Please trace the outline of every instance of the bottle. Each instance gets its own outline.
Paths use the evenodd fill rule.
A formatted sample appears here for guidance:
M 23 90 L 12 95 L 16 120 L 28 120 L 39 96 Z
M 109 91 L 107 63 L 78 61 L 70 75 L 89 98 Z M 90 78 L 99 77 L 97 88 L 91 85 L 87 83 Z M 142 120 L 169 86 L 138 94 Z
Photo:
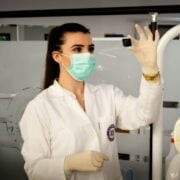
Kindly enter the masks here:
M 180 117 L 176 122 L 174 130 L 174 135 L 175 147 L 178 153 L 179 152 L 180 154 Z

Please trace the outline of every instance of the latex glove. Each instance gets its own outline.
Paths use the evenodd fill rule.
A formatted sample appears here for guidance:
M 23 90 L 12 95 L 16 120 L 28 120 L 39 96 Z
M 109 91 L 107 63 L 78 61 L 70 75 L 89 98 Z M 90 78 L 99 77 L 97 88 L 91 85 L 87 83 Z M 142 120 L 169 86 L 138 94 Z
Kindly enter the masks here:
M 93 151 L 86 151 L 88 152 L 84 152 L 70 155 L 66 156 L 64 164 L 64 167 L 65 171 L 75 171 L 73 170 L 80 171 L 95 171 L 100 170 L 103 166 L 103 164 L 104 160 L 108 160 L 108 157 L 105 155 L 99 152 Z
M 137 59 L 141 66 L 143 74 L 150 75 L 150 76 L 155 74 L 158 72 L 157 59 L 157 47 L 159 40 L 159 33 L 157 30 L 155 33 L 155 39 L 153 42 L 153 36 L 151 31 L 148 26 L 145 26 L 144 29 L 140 27 L 140 26 L 136 24 L 135 26 L 137 33 L 139 36 L 139 40 L 137 40 L 133 37 L 129 35 L 128 34 L 128 38 L 130 38 L 132 43 L 132 46 L 128 48 L 128 49 L 134 53 Z

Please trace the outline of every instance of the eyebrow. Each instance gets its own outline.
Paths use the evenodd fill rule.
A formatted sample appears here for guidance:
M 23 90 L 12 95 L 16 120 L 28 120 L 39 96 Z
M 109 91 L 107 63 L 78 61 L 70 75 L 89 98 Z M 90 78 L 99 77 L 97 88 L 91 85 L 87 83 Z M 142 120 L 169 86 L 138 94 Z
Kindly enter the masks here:
M 84 47 L 84 45 L 80 44 L 73 44 L 75 45 L 71 46 L 71 48 L 76 47 Z M 93 44 L 88 45 L 91 47 L 92 47 L 96 46 Z

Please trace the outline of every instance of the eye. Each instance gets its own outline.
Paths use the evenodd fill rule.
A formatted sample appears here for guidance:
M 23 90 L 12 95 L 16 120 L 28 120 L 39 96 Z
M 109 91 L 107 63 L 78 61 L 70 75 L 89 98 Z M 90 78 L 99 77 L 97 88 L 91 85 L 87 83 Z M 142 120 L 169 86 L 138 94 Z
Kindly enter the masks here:
M 89 52 L 92 53 L 93 53 L 95 48 L 93 47 L 89 47 Z
M 82 52 L 82 48 L 81 47 L 77 47 L 73 49 L 73 52 L 77 53 L 81 53 Z

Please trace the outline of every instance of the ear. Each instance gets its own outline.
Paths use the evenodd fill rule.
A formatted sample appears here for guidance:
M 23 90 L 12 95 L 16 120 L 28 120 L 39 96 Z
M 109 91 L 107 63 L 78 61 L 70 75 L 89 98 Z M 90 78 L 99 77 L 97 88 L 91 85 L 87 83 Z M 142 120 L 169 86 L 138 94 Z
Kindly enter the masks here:
M 61 54 L 57 51 L 53 51 L 52 53 L 52 57 L 54 60 L 55 61 L 59 64 L 60 64 L 61 60 Z

